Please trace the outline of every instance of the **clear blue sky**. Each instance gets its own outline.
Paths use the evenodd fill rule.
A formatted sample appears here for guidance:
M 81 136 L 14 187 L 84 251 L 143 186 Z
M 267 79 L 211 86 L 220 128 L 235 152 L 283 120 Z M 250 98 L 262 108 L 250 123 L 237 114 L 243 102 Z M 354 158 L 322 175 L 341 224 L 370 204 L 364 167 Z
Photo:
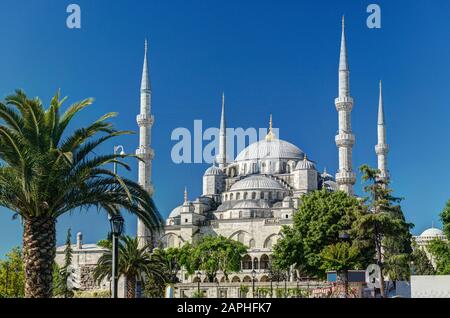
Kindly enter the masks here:
M 383 78 L 385 107 L 390 147 L 389 165 L 396 194 L 405 198 L 403 208 L 408 219 L 417 225 L 413 233 L 419 233 L 434 222 L 438 226 L 439 214 L 450 194 L 448 183 L 450 176 L 450 24 L 448 20 L 450 2 L 414 0 L 378 1 L 275 1 L 271 0 L 185 1 L 84 1 L 2 0 L 0 6 L 0 95 L 2 99 L 16 88 L 23 88 L 29 95 L 41 97 L 46 103 L 58 88 L 73 101 L 92 96 L 96 103 L 73 123 L 81 126 L 112 110 L 121 113 L 115 122 L 118 128 L 137 130 L 135 117 L 139 110 L 139 88 L 142 65 L 144 37 L 150 40 L 150 60 L 153 91 L 153 109 L 156 121 L 153 131 L 155 200 L 164 217 L 182 201 L 184 185 L 188 185 L 190 198 L 201 194 L 201 177 L 208 164 L 177 165 L 171 162 L 170 151 L 174 144 L 169 137 L 175 127 L 192 128 L 194 119 L 203 119 L 205 127 L 218 126 L 221 91 L 225 91 L 227 98 L 227 122 L 231 127 L 265 127 L 271 112 L 283 138 L 299 146 L 321 169 L 325 166 L 334 173 L 337 166 L 337 151 L 334 141 L 338 121 L 333 99 L 337 96 L 337 74 L 341 15 L 345 13 L 351 73 L 351 90 L 356 102 L 352 116 L 353 129 L 357 139 L 354 149 L 354 165 L 376 164 L 375 154 L 378 80 Z M 58 244 L 62 243 L 67 228 L 84 233 L 85 241 L 93 242 L 105 236 L 109 226 L 105 215 L 92 210 L 61 217 L 58 223 Z M 20 220 L 11 220 L 11 213 L 3 209 L 0 213 L 0 256 L 12 247 L 21 244 Z M 82 8 L 82 30 L 66 29 L 66 5 L 77 2 Z M 366 28 L 366 6 L 371 3 L 380 3 L 382 11 L 382 29 L 375 30 Z M 115 140 L 133 153 L 138 143 L 137 135 Z M 135 234 L 135 219 L 128 216 L 126 229 L 129 234 Z M 137 178 L 136 164 L 132 162 L 134 170 L 126 176 Z M 361 182 L 357 181 L 356 190 L 361 195 Z M 103 151 L 112 151 L 112 145 Z

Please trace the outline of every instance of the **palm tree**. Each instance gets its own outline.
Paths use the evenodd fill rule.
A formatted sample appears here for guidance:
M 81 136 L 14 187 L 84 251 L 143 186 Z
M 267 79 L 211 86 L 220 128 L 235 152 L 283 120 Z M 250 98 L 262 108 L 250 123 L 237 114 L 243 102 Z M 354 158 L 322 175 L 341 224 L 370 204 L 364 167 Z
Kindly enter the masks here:
M 60 99 L 59 92 L 53 97 L 48 108 L 44 108 L 39 98 L 29 99 L 23 91 L 18 90 L 15 94 L 6 98 L 4 103 L 0 103 L 0 205 L 14 212 L 15 217 L 20 216 L 23 223 L 23 248 L 25 279 L 25 296 L 43 298 L 52 297 L 52 268 L 55 255 L 55 227 L 57 219 L 62 215 L 78 209 L 87 209 L 93 207 L 111 214 L 118 214 L 120 207 L 138 216 L 149 228 L 160 227 L 161 218 L 148 193 L 135 182 L 122 178 L 107 168 L 107 164 L 116 163 L 129 170 L 129 166 L 122 161 L 120 155 L 110 154 L 98 155 L 94 152 L 107 141 L 115 137 L 131 133 L 127 131 L 117 131 L 107 120 L 117 114 L 108 113 L 86 127 L 76 129 L 69 133 L 67 127 L 78 113 L 92 103 L 92 99 L 87 99 L 72 105 L 61 115 L 60 108 L 66 98 Z
M 139 243 L 138 239 L 127 236 L 122 236 L 119 241 L 119 247 L 118 270 L 119 277 L 123 275 L 125 277 L 126 281 L 127 298 L 135 298 L 136 290 L 136 281 L 138 280 L 142 281 L 145 276 L 154 276 L 163 278 L 165 270 L 164 271 L 163 265 L 158 258 L 152 258 L 148 252 L 149 250 L 149 246 L 139 247 Z M 110 279 L 112 272 L 112 252 L 110 250 L 101 256 L 94 271 L 94 278 L 97 282 L 101 282 L 105 278 Z

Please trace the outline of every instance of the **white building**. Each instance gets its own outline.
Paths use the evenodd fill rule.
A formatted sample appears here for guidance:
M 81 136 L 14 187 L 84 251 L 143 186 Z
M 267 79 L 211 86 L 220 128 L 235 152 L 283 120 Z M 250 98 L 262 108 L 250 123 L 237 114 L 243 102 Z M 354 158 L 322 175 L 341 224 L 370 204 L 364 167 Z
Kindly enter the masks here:
M 282 226 L 292 224 L 294 214 L 297 210 L 301 196 L 312 191 L 325 188 L 330 191 L 342 190 L 354 196 L 353 186 L 356 180 L 356 176 L 353 170 L 352 151 L 355 139 L 351 126 L 351 113 L 354 102 L 350 94 L 350 75 L 344 24 L 343 19 L 338 76 L 338 97 L 334 100 L 338 116 L 338 133 L 335 140 L 338 151 L 339 169 L 334 177 L 325 171 L 321 173 L 317 170 L 316 163 L 298 147 L 292 143 L 278 138 L 272 129 L 272 115 L 270 118 L 269 131 L 266 137 L 250 145 L 239 153 L 235 159 L 228 158 L 227 152 L 225 104 L 223 96 L 220 126 L 219 151 L 217 158 L 217 163 L 208 168 L 203 175 L 203 194 L 199 197 L 190 201 L 186 190 L 182 204 L 174 208 L 166 220 L 165 230 L 159 241 L 164 247 L 180 247 L 186 242 L 194 242 L 206 235 L 219 235 L 239 241 L 246 245 L 249 251 L 242 263 L 242 271 L 231 276 L 231 282 L 250 282 L 252 269 L 257 271 L 256 281 L 263 282 L 268 280 L 267 269 L 272 248 L 279 238 Z M 378 142 L 375 149 L 382 178 L 388 178 L 386 133 L 381 85 L 378 115 Z M 148 73 L 145 59 L 142 83 L 146 86 Z M 148 110 L 142 104 L 148 101 L 144 91 L 141 100 L 141 114 L 143 109 Z M 150 174 L 140 167 L 139 181 L 144 183 L 143 173 Z M 183 275 L 183 282 L 188 283 L 196 278 Z M 138 226 L 138 237 L 144 236 L 141 222 Z M 142 163 L 151 166 L 151 159 Z M 223 282 L 225 278 L 219 275 L 218 280 Z M 149 176 L 146 184 L 150 184 Z
M 428 243 L 434 239 L 438 239 L 446 241 L 447 239 L 443 231 L 433 226 L 432 227 L 428 229 L 423 232 L 419 236 L 415 236 L 413 237 L 419 248 L 423 250 L 424 251 L 434 267 L 436 267 L 436 265 L 435 261 L 433 257 L 429 252 L 427 248 Z
M 99 259 L 108 250 L 95 244 L 83 244 L 82 233 L 77 233 L 77 243 L 72 245 L 72 259 L 71 268 L 72 274 L 69 280 L 68 284 L 77 290 L 85 291 L 103 289 L 109 289 L 110 285 L 109 281 L 104 281 L 100 283 L 95 282 L 93 278 L 93 271 L 95 268 Z M 66 245 L 57 247 L 55 261 L 58 265 L 60 267 L 64 266 L 64 262 Z

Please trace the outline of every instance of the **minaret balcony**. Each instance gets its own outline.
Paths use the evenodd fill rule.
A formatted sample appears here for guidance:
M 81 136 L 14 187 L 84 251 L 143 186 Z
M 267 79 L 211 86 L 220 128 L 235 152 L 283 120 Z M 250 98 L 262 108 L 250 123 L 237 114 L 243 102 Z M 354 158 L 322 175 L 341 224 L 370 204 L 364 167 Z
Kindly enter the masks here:
M 356 174 L 353 172 L 343 171 L 345 172 L 338 172 L 336 175 L 336 182 L 339 184 L 354 184 L 356 181 Z
M 377 155 L 383 155 L 387 154 L 389 150 L 389 146 L 386 144 L 377 144 L 375 147 L 375 151 Z
M 348 96 L 341 96 L 335 99 L 336 110 L 337 109 L 339 111 L 351 111 L 353 107 L 354 102 L 352 97 Z
M 145 114 L 140 114 L 138 115 L 137 116 L 137 124 L 140 126 L 152 126 L 154 122 L 154 117 L 153 115 Z
M 355 143 L 355 135 L 351 133 L 347 133 L 341 132 L 335 138 L 336 145 L 339 147 L 350 147 L 354 145 Z
M 153 149 L 152 149 L 148 147 L 141 147 L 136 150 L 136 155 L 142 159 L 145 160 L 152 160 L 154 157 L 154 153 Z

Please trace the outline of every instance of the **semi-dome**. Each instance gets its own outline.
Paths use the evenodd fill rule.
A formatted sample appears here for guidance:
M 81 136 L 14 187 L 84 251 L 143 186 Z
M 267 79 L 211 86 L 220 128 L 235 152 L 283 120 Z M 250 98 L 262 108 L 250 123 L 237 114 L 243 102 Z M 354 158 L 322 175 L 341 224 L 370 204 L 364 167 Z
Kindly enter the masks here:
M 303 160 L 299 161 L 296 166 L 296 169 L 305 170 L 316 170 L 316 166 L 315 166 L 314 162 L 311 161 L 307 159 L 306 155 L 305 155 Z
M 218 167 L 214 165 L 210 167 L 205 171 L 204 176 L 210 176 L 219 175 L 223 175 L 223 171 Z
M 177 207 L 170 212 L 172 213 L 170 213 L 168 218 L 174 218 L 180 216 L 182 209 L 183 206 L 179 206 Z
M 265 209 L 269 208 L 267 201 L 263 200 L 245 200 L 241 201 L 237 201 L 239 202 L 233 205 L 233 209 Z
M 443 231 L 439 229 L 435 228 L 430 228 L 426 230 L 419 236 L 422 237 L 439 237 L 444 235 Z
M 231 186 L 230 191 L 251 190 L 284 190 L 283 186 L 278 182 L 274 180 L 264 176 L 260 175 L 254 175 L 241 180 L 237 182 Z
M 239 154 L 236 158 L 236 162 L 249 160 L 272 159 L 291 159 L 298 160 L 303 159 L 304 153 L 299 148 L 292 144 L 286 141 L 278 139 L 261 140 L 250 145 L 239 153 Z

